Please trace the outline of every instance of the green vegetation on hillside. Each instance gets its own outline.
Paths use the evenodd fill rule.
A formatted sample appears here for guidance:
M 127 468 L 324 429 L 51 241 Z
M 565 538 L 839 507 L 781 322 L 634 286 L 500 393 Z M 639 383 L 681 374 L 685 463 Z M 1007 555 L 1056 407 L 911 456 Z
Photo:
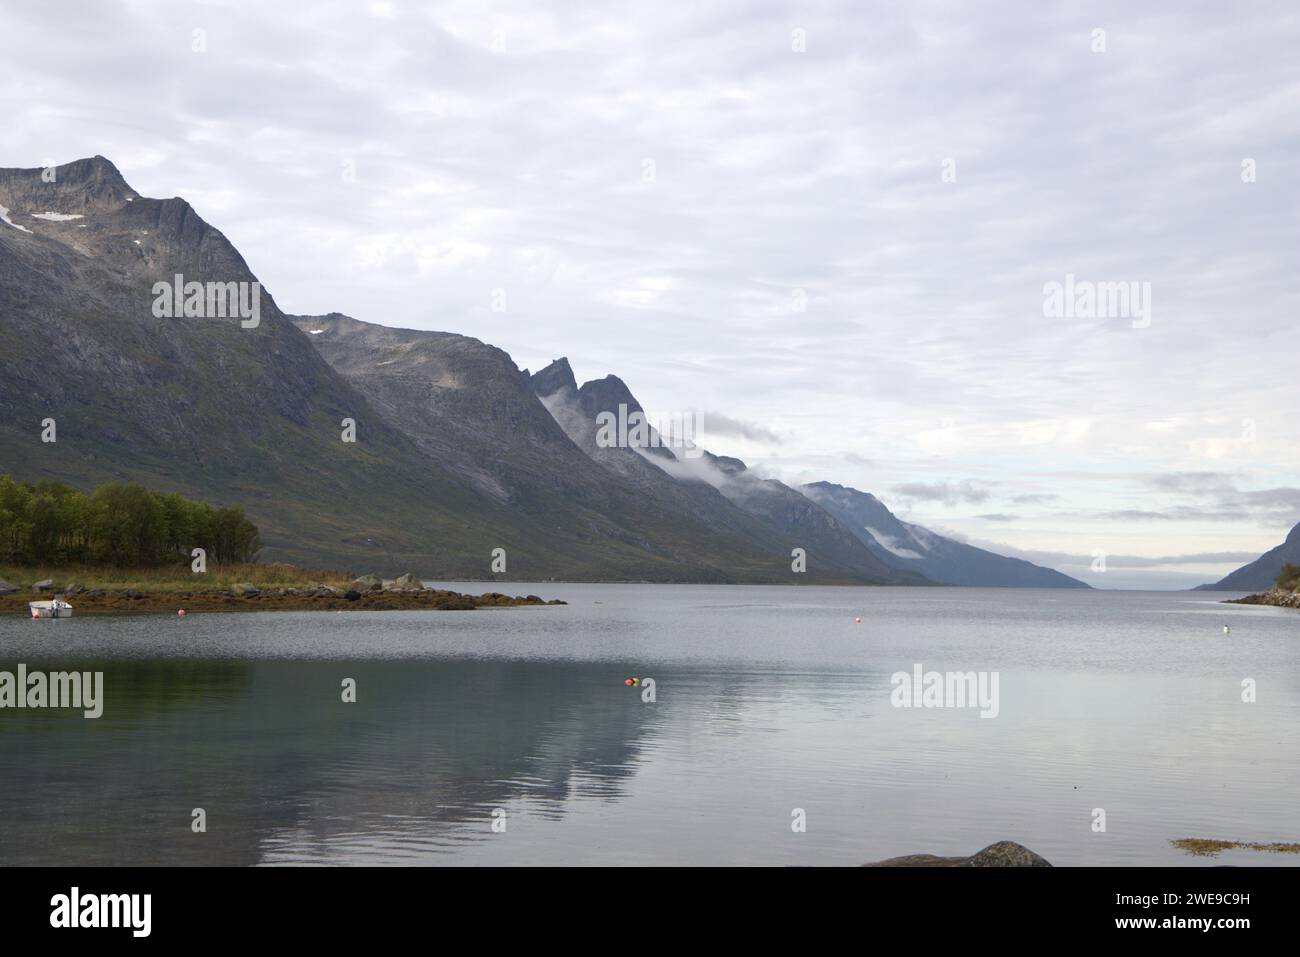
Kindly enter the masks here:
M 1295 591 L 1300 588 L 1300 567 L 1292 563 L 1285 564 L 1276 580 L 1276 585 L 1279 591 Z
M 22 483 L 0 475 L 0 563 L 27 566 L 101 565 L 136 568 L 188 563 L 193 548 L 203 548 L 212 563 L 251 562 L 260 548 L 258 531 L 239 507 L 218 508 L 173 494 L 156 493 L 136 484 L 107 484 L 88 494 L 57 482 Z

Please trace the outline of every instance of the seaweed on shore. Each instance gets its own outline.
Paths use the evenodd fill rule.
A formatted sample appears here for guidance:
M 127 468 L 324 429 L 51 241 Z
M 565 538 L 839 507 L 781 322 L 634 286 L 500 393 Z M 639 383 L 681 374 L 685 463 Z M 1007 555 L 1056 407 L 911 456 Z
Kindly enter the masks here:
M 1192 855 L 1213 857 L 1227 850 L 1242 849 L 1272 853 L 1300 853 L 1300 843 L 1285 843 L 1277 842 L 1271 843 L 1230 841 L 1211 839 L 1183 838 L 1170 841 L 1174 846 Z

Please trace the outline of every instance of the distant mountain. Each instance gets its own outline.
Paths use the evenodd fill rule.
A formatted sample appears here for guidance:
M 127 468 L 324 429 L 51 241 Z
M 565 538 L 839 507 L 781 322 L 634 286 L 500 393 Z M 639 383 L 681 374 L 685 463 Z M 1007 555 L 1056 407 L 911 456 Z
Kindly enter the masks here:
M 803 486 L 802 491 L 852 530 L 869 549 L 891 567 L 919 573 L 934 581 L 954 585 L 993 587 L 1047 587 L 1090 588 L 1087 584 L 1057 571 L 1019 559 L 1003 556 L 941 536 L 920 526 L 899 521 L 874 495 L 824 481 Z
M 863 549 L 884 567 L 895 569 L 894 579 L 900 583 L 931 584 L 930 580 L 916 570 L 894 567 L 872 550 L 849 528 L 831 512 L 809 497 L 777 480 L 762 478 L 753 474 L 741 459 L 716 456 L 705 451 L 702 460 L 717 471 L 719 491 L 740 508 L 784 532 L 792 542 L 799 542 L 807 552 L 811 564 L 828 558 L 861 566 Z
M 611 376 L 577 389 L 567 362 L 559 361 L 535 377 L 519 370 L 506 352 L 472 338 L 448 333 L 390 328 L 336 314 L 293 319 L 329 364 L 360 391 L 386 421 L 402 431 L 439 466 L 479 494 L 506 506 L 546 544 L 538 549 L 521 548 L 517 537 L 500 543 L 508 549 L 507 575 L 691 581 L 789 581 L 789 549 L 778 531 L 753 520 L 707 485 L 684 487 L 649 460 L 626 448 L 597 449 L 594 417 L 607 405 L 640 407 L 620 380 Z M 867 570 L 883 581 L 894 581 L 893 573 L 862 551 L 858 564 L 821 565 L 817 581 L 862 581 Z M 574 405 L 573 439 L 533 390 L 537 383 Z
M 677 454 L 664 443 L 637 448 L 599 443 L 598 416 L 645 414 L 641 405 L 622 380 L 612 375 L 577 385 L 568 361 L 561 357 L 531 377 L 532 388 L 568 436 L 591 460 L 617 476 L 658 509 L 689 514 L 697 520 L 749 540 L 772 560 L 779 560 L 782 571 L 777 580 L 798 581 L 836 580 L 878 584 L 925 583 L 921 578 L 896 571 L 877 558 L 823 510 L 779 482 L 763 481 L 745 473 L 745 464 L 733 459 L 722 460 L 701 450 L 698 457 Z M 792 548 L 804 548 L 808 556 L 807 573 L 795 574 L 790 569 Z
M 1254 561 L 1234 571 L 1215 583 L 1198 586 L 1198 590 L 1241 591 L 1260 592 L 1272 589 L 1279 574 L 1285 564 L 1290 563 L 1300 565 L 1300 524 L 1297 524 L 1289 533 L 1284 543 L 1270 550 Z

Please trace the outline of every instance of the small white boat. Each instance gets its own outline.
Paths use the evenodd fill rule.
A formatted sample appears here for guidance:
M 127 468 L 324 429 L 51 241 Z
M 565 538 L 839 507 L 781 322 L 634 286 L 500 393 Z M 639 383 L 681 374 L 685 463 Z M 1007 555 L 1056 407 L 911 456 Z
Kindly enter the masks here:
M 29 602 L 29 607 L 32 619 L 68 618 L 72 616 L 72 606 L 59 597 L 49 601 L 39 601 Z

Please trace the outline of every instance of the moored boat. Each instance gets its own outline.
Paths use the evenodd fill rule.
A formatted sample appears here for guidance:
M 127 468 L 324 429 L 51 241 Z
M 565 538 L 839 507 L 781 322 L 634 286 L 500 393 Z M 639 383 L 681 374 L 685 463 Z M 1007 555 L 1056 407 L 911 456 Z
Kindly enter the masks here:
M 68 618 L 72 616 L 72 605 L 58 597 L 48 601 L 39 601 L 29 602 L 29 608 L 32 619 L 59 618 Z

